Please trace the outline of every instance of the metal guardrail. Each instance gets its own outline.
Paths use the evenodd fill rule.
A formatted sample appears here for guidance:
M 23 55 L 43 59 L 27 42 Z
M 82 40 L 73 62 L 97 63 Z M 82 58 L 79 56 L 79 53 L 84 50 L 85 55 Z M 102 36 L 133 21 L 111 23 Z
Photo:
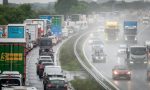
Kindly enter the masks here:
M 107 90 L 121 90 L 109 80 L 103 75 L 91 64 L 90 63 L 89 61 L 88 64 L 91 65 L 89 66 L 93 68 L 89 68 L 86 64 L 87 63 L 84 63 L 77 51 L 77 45 L 80 39 L 86 35 L 88 33 L 84 33 L 86 34 L 81 35 L 76 41 L 74 45 L 74 52 L 78 60 L 85 70 L 91 75 L 92 75 L 95 80 Z M 87 59 L 86 56 L 85 58 Z

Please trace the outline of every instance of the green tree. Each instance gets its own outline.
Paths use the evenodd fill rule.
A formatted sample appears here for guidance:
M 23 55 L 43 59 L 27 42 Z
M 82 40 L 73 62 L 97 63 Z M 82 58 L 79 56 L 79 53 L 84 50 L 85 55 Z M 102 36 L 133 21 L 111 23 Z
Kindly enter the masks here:
M 70 10 L 70 14 L 86 14 L 88 11 L 88 7 L 89 9 L 88 5 L 89 5 L 87 2 L 81 1 L 79 2 L 78 3 L 78 4 L 73 6 Z
M 72 6 L 76 6 L 78 2 L 77 0 L 58 0 L 55 5 L 55 11 L 60 14 L 68 14 L 70 10 L 72 7 Z

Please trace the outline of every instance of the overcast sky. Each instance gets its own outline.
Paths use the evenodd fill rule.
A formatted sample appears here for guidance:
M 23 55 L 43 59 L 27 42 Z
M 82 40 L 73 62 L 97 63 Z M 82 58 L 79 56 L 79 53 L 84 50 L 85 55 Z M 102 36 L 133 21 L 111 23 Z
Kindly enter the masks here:
M 40 2 L 41 3 L 53 2 L 58 0 L 8 0 L 9 2 L 11 2 L 11 3 L 33 3 L 33 2 Z M 138 0 L 125 0 L 125 1 L 138 1 Z M 3 0 L 0 0 L 0 3 L 2 3 Z M 97 0 L 93 0 L 93 1 L 97 1 Z M 147 0 L 147 1 L 150 1 L 150 0 Z M 105 0 L 103 0 L 104 2 Z M 108 0 L 106 0 L 107 2 Z M 118 0 L 119 2 L 120 0 Z M 83 0 L 86 1 L 86 0 Z M 92 0 L 91 0 L 92 1 Z

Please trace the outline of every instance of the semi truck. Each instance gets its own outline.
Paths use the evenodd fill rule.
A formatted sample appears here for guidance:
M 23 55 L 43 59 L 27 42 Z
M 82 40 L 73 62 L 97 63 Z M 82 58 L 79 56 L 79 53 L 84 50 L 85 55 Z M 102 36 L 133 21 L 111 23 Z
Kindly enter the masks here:
M 137 37 L 136 39 L 137 31 L 137 21 L 124 21 L 124 38 L 127 43 L 137 43 Z
M 51 28 L 52 35 L 56 36 L 56 37 L 58 40 L 59 43 L 62 39 L 62 27 L 63 27 L 65 23 L 64 22 L 64 16 L 62 15 L 51 15 L 52 18 L 51 23 L 52 21 Z
M 126 60 L 128 65 L 130 65 L 135 64 L 133 65 L 139 64 L 143 64 L 147 65 L 148 63 L 148 53 L 147 46 L 143 45 L 144 46 L 136 45 L 135 46 L 131 46 L 127 47 L 127 52 L 126 50 L 127 55 L 126 53 L 127 57 Z
M 29 43 L 30 43 L 35 47 L 38 43 L 37 39 L 38 41 L 38 24 L 26 24 L 26 31 L 30 34 Z
M 1 70 L 0 79 L 0 83 L 2 86 L 7 84 L 9 86 L 18 86 L 25 85 L 26 75 L 26 40 L 25 29 L 25 25 L 21 24 L 9 24 L 8 27 L 7 34 L 7 38 L 0 38 L 0 72 Z
M 38 36 L 39 38 L 46 35 L 50 30 L 50 21 L 47 19 L 26 19 L 24 22 L 24 24 L 38 24 Z
M 118 40 L 119 29 L 119 25 L 117 21 L 107 21 L 105 24 L 105 30 L 104 30 L 105 32 L 105 36 L 106 40 Z
M 53 51 L 52 47 L 53 47 L 52 39 L 51 39 L 47 37 L 44 37 L 40 39 L 39 46 L 40 47 L 39 52 L 39 56 L 44 55 L 48 55 L 52 56 L 53 59 Z

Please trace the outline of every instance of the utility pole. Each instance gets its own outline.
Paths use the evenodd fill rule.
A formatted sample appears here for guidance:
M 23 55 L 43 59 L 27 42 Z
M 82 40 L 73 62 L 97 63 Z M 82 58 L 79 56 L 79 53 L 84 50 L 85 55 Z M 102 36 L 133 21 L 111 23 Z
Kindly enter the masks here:
M 3 5 L 8 5 L 8 0 L 3 0 Z

